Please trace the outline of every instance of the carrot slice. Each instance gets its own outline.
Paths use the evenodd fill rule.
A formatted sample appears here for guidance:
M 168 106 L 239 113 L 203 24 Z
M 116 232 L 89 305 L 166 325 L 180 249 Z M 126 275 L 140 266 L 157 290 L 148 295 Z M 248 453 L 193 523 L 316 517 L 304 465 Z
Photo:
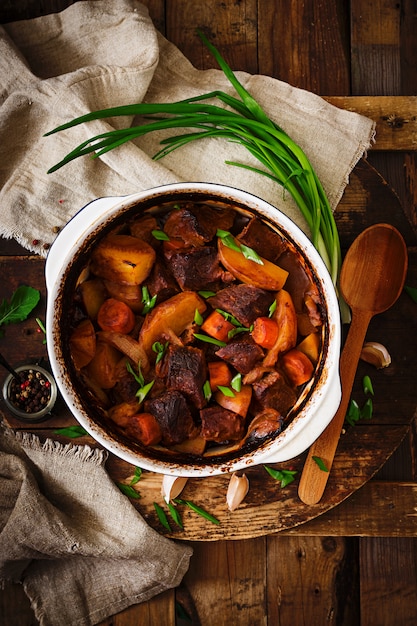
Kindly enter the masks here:
M 99 310 L 97 317 L 97 322 L 101 329 L 105 331 L 113 331 L 125 334 L 127 334 L 133 330 L 135 323 L 135 315 L 128 305 L 121 301 L 113 298 L 108 298 L 102 305 Z
M 253 328 L 251 335 L 255 342 L 262 347 L 266 349 L 270 349 L 274 346 L 276 341 L 278 337 L 279 330 L 278 325 L 276 321 L 270 318 L 266 317 L 258 317 L 254 322 Z
M 282 363 L 286 374 L 291 382 L 295 386 L 299 386 L 311 379 L 314 371 L 314 366 L 306 354 L 295 348 L 282 355 Z
M 160 442 L 162 436 L 160 427 L 155 417 L 150 413 L 144 413 L 146 412 L 133 415 L 130 419 L 126 431 L 133 437 L 138 440 L 146 446 L 155 445 Z
M 226 342 L 229 340 L 228 333 L 235 328 L 232 323 L 226 320 L 224 316 L 217 311 L 213 311 L 206 319 L 201 326 L 202 330 L 212 337 L 221 341 Z
M 213 392 L 217 390 L 219 386 L 223 386 L 228 387 L 232 380 L 233 375 L 228 366 L 224 361 L 214 361 L 212 362 L 208 362 L 209 379 L 210 387 Z

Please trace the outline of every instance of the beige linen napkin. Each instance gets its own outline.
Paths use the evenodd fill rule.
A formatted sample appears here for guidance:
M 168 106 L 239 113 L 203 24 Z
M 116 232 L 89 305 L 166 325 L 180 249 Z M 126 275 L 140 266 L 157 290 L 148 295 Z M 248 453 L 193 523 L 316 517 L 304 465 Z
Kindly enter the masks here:
M 244 148 L 220 139 L 206 139 L 191 144 L 156 162 L 151 159 L 158 149 L 161 136 L 152 135 L 113 151 L 93 161 L 87 157 L 75 161 L 52 175 L 45 172 L 83 140 L 100 132 L 132 122 L 121 118 L 94 122 L 45 138 L 42 134 L 56 126 L 88 111 L 146 100 L 150 102 L 174 101 L 218 89 L 234 93 L 221 70 L 200 71 L 194 68 L 180 52 L 154 29 L 145 7 L 135 0 L 102 0 L 77 2 L 61 13 L 5 25 L 0 31 L 0 157 L 0 233 L 7 237 L 14 237 L 28 249 L 44 254 L 44 244 L 52 243 L 54 226 L 61 227 L 83 206 L 96 197 L 122 195 L 180 180 L 224 183 L 252 192 L 277 206 L 291 217 L 306 231 L 306 226 L 292 200 L 274 183 L 265 177 L 224 163 L 228 159 L 251 164 L 251 158 Z M 238 77 L 277 123 L 305 150 L 323 183 L 333 209 L 339 201 L 352 169 L 372 141 L 374 126 L 370 119 L 333 107 L 317 96 L 274 79 L 237 72 Z
M 0 583 L 5 580 L 22 581 L 36 615 L 42 626 L 91 626 L 131 605 L 144 601 L 165 590 L 177 586 L 188 568 L 192 548 L 165 538 L 149 527 L 140 515 L 109 478 L 103 466 L 106 456 L 105 452 L 85 446 L 64 445 L 48 440 L 43 444 L 34 436 L 26 433 L 16 437 L 11 430 L 0 426 Z

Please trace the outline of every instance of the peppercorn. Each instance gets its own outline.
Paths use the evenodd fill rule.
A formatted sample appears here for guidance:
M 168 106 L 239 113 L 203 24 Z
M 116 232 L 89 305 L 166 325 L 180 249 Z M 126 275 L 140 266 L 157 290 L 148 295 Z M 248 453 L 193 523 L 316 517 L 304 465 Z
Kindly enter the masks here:
M 12 378 L 10 385 L 10 401 L 19 410 L 29 414 L 38 412 L 44 409 L 45 405 L 49 402 L 51 395 L 51 387 L 50 383 L 41 372 L 30 369 L 18 371 L 18 378 Z

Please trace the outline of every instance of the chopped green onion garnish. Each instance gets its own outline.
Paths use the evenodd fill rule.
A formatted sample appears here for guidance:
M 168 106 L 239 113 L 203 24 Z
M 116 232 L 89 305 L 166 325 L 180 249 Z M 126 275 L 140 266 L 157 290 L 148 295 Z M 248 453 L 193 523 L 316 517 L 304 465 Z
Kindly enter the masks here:
M 314 456 L 313 455 L 313 459 L 321 470 L 325 472 L 329 472 L 328 468 L 326 466 L 325 462 L 320 457 Z
M 130 498 L 135 499 L 140 499 L 141 495 L 135 490 L 131 484 L 129 485 L 117 482 L 116 484 L 117 486 L 123 494 Z
M 274 312 L 275 312 L 277 306 L 277 302 L 276 299 L 274 299 L 269 308 L 269 317 L 272 317 Z
M 194 320 L 194 321 L 197 325 L 201 326 L 203 322 L 203 318 L 201 314 L 198 310 L 199 309 L 195 309 Z
M 154 307 L 156 302 L 157 297 L 156 293 L 151 299 L 148 288 L 146 286 L 142 286 L 142 302 L 144 306 L 142 310 L 142 315 L 144 315 L 151 311 Z
M 277 470 L 267 465 L 264 465 L 265 470 L 269 473 L 271 477 L 280 482 L 281 488 L 283 488 L 294 481 L 295 475 L 297 474 L 297 470 L 285 470 L 287 469 Z
M 233 390 L 228 387 L 220 385 L 217 386 L 218 390 L 220 390 L 225 396 L 230 397 L 235 397 L 235 392 L 234 394 Z
M 219 229 L 218 228 L 216 234 L 226 246 L 238 252 L 242 253 L 244 257 L 258 264 L 263 265 L 263 262 L 259 255 L 251 248 L 239 242 L 237 242 L 230 232 Z
M 159 520 L 164 527 L 169 531 L 171 531 L 171 527 L 170 526 L 166 515 L 164 511 L 160 505 L 158 503 L 154 502 L 153 504 Z
M 195 337 L 200 340 L 209 343 L 211 343 L 220 347 L 223 347 L 227 345 L 225 342 L 218 340 L 207 335 L 200 334 L 198 333 L 194 333 L 194 337 Z
M 163 231 L 159 229 L 155 229 L 151 231 L 151 232 L 154 238 L 160 241 L 170 241 L 170 239 L 168 235 Z
M 159 342 L 155 342 L 152 346 L 152 351 L 156 353 L 157 355 L 155 363 L 158 364 L 162 359 L 167 349 L 169 342 L 164 343 L 166 344 L 162 344 Z
M 361 418 L 364 419 L 371 419 L 373 415 L 373 403 L 371 398 L 368 398 L 364 404 L 361 410 Z
M 239 392 L 241 390 L 242 384 L 242 375 L 239 373 L 233 377 L 233 378 L 231 382 L 231 387 L 237 392 Z
M 206 299 L 208 298 L 216 295 L 216 293 L 212 291 L 207 291 L 201 290 L 203 291 L 198 291 L 198 294 L 202 297 Z
M 182 529 L 183 529 L 183 525 L 182 520 L 177 508 L 170 502 L 168 502 L 167 505 L 171 516 L 175 523 Z
M 209 513 L 189 500 L 185 500 L 177 498 L 173 500 L 174 502 L 188 506 L 192 510 L 199 515 L 210 521 L 215 524 L 220 524 L 219 520 Z
M 208 401 L 209 401 L 212 395 L 212 392 L 209 381 L 208 380 L 204 383 L 203 388 L 203 392 L 204 398 Z
M 369 376 L 370 375 L 365 375 L 363 379 L 363 389 L 365 394 L 369 394 L 373 396 L 374 394 L 374 392 L 372 382 Z

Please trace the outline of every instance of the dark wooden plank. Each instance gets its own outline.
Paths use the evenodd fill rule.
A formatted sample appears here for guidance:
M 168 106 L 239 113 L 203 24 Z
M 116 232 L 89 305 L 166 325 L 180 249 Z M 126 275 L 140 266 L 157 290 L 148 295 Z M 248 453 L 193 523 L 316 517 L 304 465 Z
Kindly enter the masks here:
M 407 537 L 411 538 L 417 536 L 417 482 L 394 482 L 371 480 L 359 490 L 341 504 L 322 515 L 302 525 L 280 532 L 279 535 L 325 536 L 386 537 Z
M 213 0 L 209 3 L 205 0 L 195 0 L 191 3 L 182 2 L 169 5 L 166 10 L 166 37 L 175 44 L 198 69 L 218 68 L 217 63 L 199 40 L 195 29 L 200 28 L 216 46 L 227 61 L 236 70 L 243 70 L 253 73 L 258 72 L 257 51 L 257 0 L 246 0 L 246 2 L 224 2 L 220 0 Z
M 194 601 L 196 609 L 204 625 L 228 626 L 235 624 L 244 625 L 274 623 L 266 613 L 265 588 L 267 557 L 265 537 L 246 542 L 218 542 L 214 544 L 192 543 L 194 554 L 189 570 L 185 576 L 184 582 Z
M 289 3 L 285 0 L 277 0 L 273 2 L 259 2 L 259 73 L 274 76 L 295 86 L 306 89 L 322 95 L 346 95 L 350 93 L 349 76 L 349 68 L 346 62 L 349 39 L 349 26 L 348 3 L 338 0 L 334 2 L 323 0 L 294 0 Z
M 399 538 L 395 540 L 380 537 L 360 541 L 360 570 L 361 626 L 392 626 L 396 624 L 403 626 L 414 626 L 417 622 L 417 574 L 416 543 L 415 539 Z
M 376 123 L 375 142 L 371 147 L 370 152 L 389 151 L 412 151 L 417 149 L 417 96 L 394 96 L 327 96 L 323 98 L 335 106 L 367 116 Z
M 269 623 L 284 626 L 291 626 L 295 623 L 300 626 L 323 626 L 323 624 L 334 624 L 347 625 L 359 624 L 358 615 L 352 600 L 355 595 L 355 580 L 352 576 L 355 566 L 352 557 L 353 545 L 343 538 L 325 537 L 299 537 L 287 538 L 276 536 L 268 538 L 268 579 L 267 594 Z

